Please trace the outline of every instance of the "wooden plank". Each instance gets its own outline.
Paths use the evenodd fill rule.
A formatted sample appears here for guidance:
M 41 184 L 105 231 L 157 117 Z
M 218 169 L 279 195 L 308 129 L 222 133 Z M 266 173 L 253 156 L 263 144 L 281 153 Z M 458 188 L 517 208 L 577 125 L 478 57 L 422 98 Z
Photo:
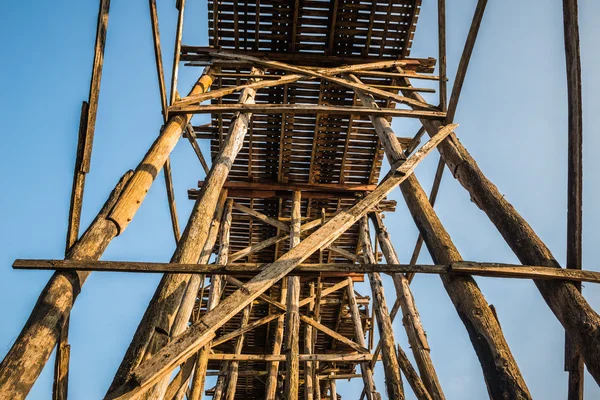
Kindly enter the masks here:
M 410 175 L 418 163 L 438 145 L 456 126 L 451 125 L 441 129 L 437 136 L 428 142 L 393 173 L 388 176 L 376 189 L 347 211 L 342 211 L 299 244 L 270 265 L 208 313 L 196 324 L 192 325 L 187 331 L 162 349 L 153 357 L 139 365 L 132 375 L 132 380 L 109 394 L 107 398 L 129 398 L 146 390 L 151 384 L 165 375 L 214 337 L 216 330 L 226 321 L 265 291 L 318 249 L 331 243 L 384 198 L 390 192 Z
M 332 273 L 351 273 L 360 274 L 375 272 L 390 274 L 399 273 L 454 274 L 468 273 L 472 275 L 499 278 L 532 279 L 560 280 L 580 282 L 600 283 L 600 271 L 559 269 L 551 267 L 511 264 L 461 261 L 460 263 L 427 265 L 423 264 L 353 264 L 349 263 L 299 264 L 291 273 L 299 274 Z M 211 275 L 215 274 L 253 276 L 266 268 L 269 264 L 249 263 L 236 263 L 224 265 L 212 264 L 155 263 L 141 262 L 62 260 L 18 259 L 13 262 L 13 269 L 31 270 L 84 271 L 113 272 L 204 274 Z M 344 287 L 345 283 L 341 282 L 335 286 L 323 290 L 323 296 Z M 310 297 L 300 301 L 300 307 L 304 306 L 315 299 Z M 479 266 L 469 270 L 461 270 L 461 263 L 470 266 Z
M 226 400 L 234 400 L 237 385 L 239 368 L 239 361 L 232 361 L 229 365 L 229 370 L 227 386 L 226 393 Z M 243 329 L 248 323 L 250 315 L 252 308 L 252 302 L 249 305 L 245 307 L 242 313 L 242 317 L 240 325 L 240 329 Z M 244 334 L 240 334 L 236 339 L 236 342 L 234 348 L 235 354 L 241 354 L 243 346 Z
M 446 113 L 441 111 L 415 110 L 411 110 L 392 108 L 371 109 L 364 107 L 335 106 L 300 104 L 268 104 L 262 103 L 252 105 L 230 104 L 224 104 L 194 105 L 181 107 L 176 105 L 169 108 L 169 113 L 176 114 L 205 114 L 224 113 L 247 112 L 259 114 L 269 114 L 320 115 L 354 115 L 359 116 L 380 115 L 386 117 L 394 117 L 439 119 L 441 120 L 446 117 Z
M 226 334 L 214 340 L 212 344 L 213 347 L 226 342 L 267 323 L 283 315 L 282 311 L 278 313 L 273 313 L 253 322 L 242 327 L 236 330 Z
M 279 364 L 279 360 L 271 360 L 268 365 L 268 374 L 265 385 L 265 400 L 274 400 L 276 397 L 277 383 Z M 276 357 L 280 355 L 283 342 L 285 319 L 284 315 L 278 317 L 272 352 L 272 356 Z M 283 302 L 287 297 L 287 281 L 282 279 L 280 300 Z

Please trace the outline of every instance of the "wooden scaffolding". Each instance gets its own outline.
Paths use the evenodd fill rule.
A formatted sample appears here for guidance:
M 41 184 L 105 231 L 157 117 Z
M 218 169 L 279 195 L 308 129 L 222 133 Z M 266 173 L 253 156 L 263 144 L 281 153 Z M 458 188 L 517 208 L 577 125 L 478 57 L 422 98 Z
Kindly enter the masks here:
M 567 269 L 562 269 L 540 238 L 484 175 L 456 136 L 455 112 L 487 0 L 479 0 L 450 97 L 446 85 L 445 0 L 438 0 L 439 52 L 435 60 L 409 57 L 422 0 L 208 0 L 209 47 L 182 45 L 185 0 L 177 0 L 178 18 L 170 93 L 166 90 L 155 0 L 149 2 L 164 127 L 138 167 L 124 175 L 89 228 L 79 236 L 79 223 L 85 178 L 90 162 L 110 1 L 101 0 L 90 94 L 82 109 L 65 260 L 15 260 L 14 268 L 55 270 L 24 328 L 0 366 L 0 398 L 24 399 L 57 345 L 53 399 L 67 399 L 69 354 L 69 314 L 81 287 L 92 271 L 148 272 L 164 274 L 105 397 L 109 399 L 200 399 L 207 395 L 215 399 L 337 399 L 336 381 L 357 378 L 364 383 L 361 399 L 405 398 L 401 373 L 418 399 L 445 399 L 430 354 L 430 347 L 409 286 L 415 273 L 438 274 L 466 329 L 480 362 L 491 399 L 527 399 L 531 397 L 494 312 L 473 280 L 472 275 L 532 279 L 566 332 L 565 368 L 569 373 L 569 399 L 583 399 L 583 366 L 600 383 L 600 318 L 582 297 L 580 281 L 600 282 L 600 273 L 581 270 L 581 91 L 576 0 L 563 0 L 569 95 L 569 193 Z M 464 262 L 433 208 L 445 166 L 469 193 L 474 203 L 489 217 L 523 265 Z M 168 263 L 98 261 L 110 241 L 128 226 L 161 168 L 164 174 L 177 249 Z M 182 234 L 177 217 L 169 156 L 182 135 L 190 142 L 207 177 L 187 193 L 195 205 Z M 384 212 L 393 212 L 397 204 L 385 197 L 398 186 L 420 232 L 410 264 L 401 264 L 384 223 Z M 441 153 L 434 184 L 428 197 L 412 172 L 420 161 L 436 149 Z M 413 138 L 397 137 L 391 126 L 392 117 L 418 119 L 422 126 Z M 188 95 L 180 95 L 177 86 L 179 67 L 204 68 Z M 400 312 L 415 367 L 395 339 L 392 322 Z M 381 274 L 391 275 L 395 288 L 393 308 L 388 307 Z M 375 387 L 374 366 L 381 359 L 385 369 L 385 387 Z M 423 242 L 436 264 L 416 264 Z M 436 92 L 427 81 L 436 83 L 440 104 L 431 105 L 420 94 Z M 210 124 L 191 124 L 194 114 L 210 114 Z M 368 280 L 371 294 L 357 293 L 354 283 Z M 197 141 L 210 140 L 210 161 L 206 160 Z M 217 377 L 213 388 L 205 385 L 208 376 Z M 391 168 L 381 176 L 385 156 Z

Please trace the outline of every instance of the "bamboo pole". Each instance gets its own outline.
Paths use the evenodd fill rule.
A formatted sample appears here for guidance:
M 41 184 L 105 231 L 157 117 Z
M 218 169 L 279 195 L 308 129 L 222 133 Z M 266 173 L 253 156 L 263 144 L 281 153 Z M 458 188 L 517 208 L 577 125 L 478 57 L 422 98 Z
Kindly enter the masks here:
M 194 206 L 186 227 L 171 260 L 175 262 L 193 263 L 198 261 L 209 234 L 209 230 L 222 188 L 231 167 L 232 163 L 243 144 L 243 139 L 248 129 L 250 115 L 240 113 L 230 126 L 227 139 L 214 162 Z M 191 277 L 190 275 L 166 274 L 161 281 L 136 332 L 110 387 L 109 392 L 123 384 L 128 378 L 132 370 L 138 366 L 142 360 L 151 357 L 165 345 L 170 339 L 175 315 L 181 303 L 182 297 Z M 240 102 L 254 102 L 255 91 L 243 91 L 240 97 Z M 156 388 L 161 397 L 166 388 L 164 384 Z M 258 74 L 260 70 L 253 70 Z
M 299 389 L 299 334 L 300 322 L 299 309 L 300 281 L 298 276 L 289 276 L 287 279 L 287 297 L 286 330 L 286 371 L 284 387 L 285 398 L 291 400 L 297 400 Z M 301 240 L 300 236 L 301 214 L 301 191 L 294 191 L 292 202 L 292 218 L 290 230 L 290 248 L 292 249 L 299 245 Z
M 583 196 L 582 191 L 583 181 L 582 177 L 583 135 L 581 73 L 581 66 L 579 42 L 578 9 L 578 0 L 563 0 L 564 37 L 567 79 L 568 109 L 568 165 L 567 228 L 567 254 L 566 267 L 569 269 L 582 270 L 582 208 Z M 584 364 L 581 355 L 566 333 L 565 338 L 565 368 L 569 373 L 568 400 L 582 400 L 584 391 Z M 575 283 L 576 289 L 581 293 L 581 284 Z
M 384 367 L 386 388 L 387 396 L 391 399 L 396 399 L 401 400 L 405 398 L 395 347 L 395 342 L 392 323 L 391 322 L 383 288 L 383 284 L 379 273 L 369 273 L 368 275 L 373 297 L 373 309 L 376 314 L 382 352 Z M 368 221 L 365 215 L 360 221 L 360 241 L 365 259 L 368 263 L 376 263 L 376 259 L 373 253 L 368 227 Z
M 382 200 L 399 184 L 407 179 L 421 160 L 434 149 L 437 144 L 444 139 L 446 134 L 455 128 L 453 124 L 442 129 L 435 139 L 428 142 L 396 170 L 388 175 L 379 186 L 348 210 L 340 212 L 298 245 L 269 265 L 261 272 L 208 313 L 197 323 L 193 325 L 183 334 L 159 351 L 156 356 L 144 362 L 133 371 L 132 378 L 123 386 L 108 394 L 107 398 L 130 398 L 148 390 L 149 386 L 161 378 L 213 338 L 217 329 L 225 322 L 265 291 L 318 249 L 331 243 Z

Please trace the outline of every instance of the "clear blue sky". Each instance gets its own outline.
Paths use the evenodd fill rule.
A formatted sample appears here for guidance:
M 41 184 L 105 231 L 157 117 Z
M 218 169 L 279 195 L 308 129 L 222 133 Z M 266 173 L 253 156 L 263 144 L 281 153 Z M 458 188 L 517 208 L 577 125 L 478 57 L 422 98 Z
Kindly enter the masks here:
M 2 178 L 0 249 L 0 358 L 7 352 L 24 323 L 51 272 L 13 271 L 10 266 L 15 258 L 62 258 L 81 100 L 87 99 L 95 33 L 97 1 L 40 2 L 26 0 L 0 3 L 0 109 L 3 117 Z M 490 0 L 455 120 L 461 124 L 457 134 L 487 175 L 515 207 L 525 217 L 563 265 L 565 256 L 567 111 L 561 0 Z M 146 1 L 112 1 L 92 166 L 86 185 L 82 226 L 87 226 L 120 176 L 128 169 L 136 166 L 162 126 Z M 95 399 L 104 395 L 160 276 L 127 274 L 96 273 L 87 281 L 72 313 L 70 339 L 72 346 L 71 399 Z M 488 302 L 495 305 L 505 334 L 534 398 L 565 399 L 568 375 L 563 370 L 563 330 L 531 282 L 477 278 Z M 480 367 L 464 329 L 437 276 L 418 276 L 412 287 L 429 338 L 433 359 L 448 399 L 481 399 L 487 397 Z M 593 0 L 579 0 L 584 92 L 584 268 L 599 271 L 600 249 L 595 244 L 600 236 L 600 158 L 593 153 L 600 145 L 600 136 L 595 132 L 600 123 L 600 78 L 597 74 L 600 4 Z M 518 262 L 486 216 L 472 202 L 457 182 L 446 174 L 436 209 L 465 260 Z M 128 230 L 112 242 L 102 259 L 168 261 L 174 248 L 161 174 Z M 180 219 L 185 221 L 192 206 L 185 193 L 204 175 L 189 146 L 184 141 L 173 152 L 174 179 Z M 476 0 L 448 0 L 448 76 L 454 76 Z M 399 201 L 397 213 L 386 218 L 403 263 L 409 260 L 417 232 L 398 191 L 391 196 Z M 435 1 L 424 0 L 412 56 L 437 56 Z M 184 38 L 185 44 L 206 44 L 206 1 L 188 0 Z M 167 75 L 170 71 L 176 13 L 173 0 L 158 2 Z M 33 399 L 48 399 L 51 391 L 52 359 L 29 395 Z M 416 170 L 424 187 L 429 188 L 438 158 L 436 154 Z M 600 311 L 600 286 L 587 284 L 583 293 L 595 309 Z M 186 92 L 200 69 L 183 68 L 179 91 Z M 413 122 L 397 121 L 393 125 L 399 135 L 410 136 L 417 130 Z M 586 399 L 600 398 L 599 387 L 586 375 Z M 357 384 L 339 384 L 339 393 L 353 399 Z M 396 325 L 397 339 L 407 347 L 400 321 Z M 377 386 L 383 391 L 382 370 L 379 366 Z M 392 286 L 387 281 L 388 300 L 394 299 Z M 424 250 L 420 262 L 432 262 Z M 357 289 L 368 294 L 366 285 Z

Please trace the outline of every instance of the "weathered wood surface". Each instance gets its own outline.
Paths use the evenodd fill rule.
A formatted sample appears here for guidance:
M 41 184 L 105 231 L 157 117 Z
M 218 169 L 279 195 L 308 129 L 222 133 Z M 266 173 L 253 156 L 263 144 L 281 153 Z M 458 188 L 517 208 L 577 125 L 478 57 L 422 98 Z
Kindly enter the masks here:
M 384 366 L 386 390 L 388 398 L 396 400 L 403 400 L 405 397 L 397 356 L 395 349 L 395 342 L 393 328 L 390 318 L 385 297 L 382 280 L 379 273 L 368 273 L 369 281 L 373 298 L 373 311 L 376 316 L 377 323 L 380 339 L 383 362 Z M 367 217 L 365 215 L 360 221 L 360 240 L 365 260 L 370 263 L 377 263 L 372 250 Z
M 165 163 L 171 152 L 178 141 L 191 118 L 191 115 L 178 115 L 170 117 L 168 122 L 164 127 L 162 131 L 137 168 L 131 181 L 108 217 L 118 226 L 119 233 L 123 231 L 130 222 L 137 209 L 145 197 L 152 183 Z M 213 80 L 210 70 L 206 70 L 196 83 L 189 94 L 199 94 L 208 90 Z
M 70 346 L 68 342 L 69 322 L 69 315 L 63 322 L 55 356 L 54 379 L 52 393 L 52 400 L 67 400 L 68 396 L 69 363 L 70 359 Z
M 50 356 L 59 338 L 62 323 L 69 314 L 83 284 L 90 273 L 74 271 L 56 271 L 40 295 L 36 304 L 22 331 L 0 365 L 0 398 L 13 399 L 22 399 L 26 397 Z M 66 258 L 84 260 L 98 260 L 112 239 L 119 233 L 113 222 L 107 219 L 108 214 L 116 202 L 134 172 L 129 171 L 120 180 L 95 219 L 77 242 L 73 245 Z
M 402 274 L 392 274 L 398 300 L 402 309 L 403 317 L 403 324 L 405 328 L 410 346 L 422 379 L 428 392 L 433 400 L 441 400 L 445 399 L 442 389 L 430 356 L 430 349 L 424 329 L 411 292 L 408 279 Z M 393 246 L 386 228 L 383 224 L 380 213 L 372 213 L 371 218 L 377 234 L 381 248 L 386 260 L 391 263 L 399 263 L 399 259 Z
M 416 166 L 455 126 L 446 126 L 435 139 L 428 142 L 393 173 L 388 176 L 376 189 L 347 211 L 342 211 L 299 244 L 266 268 L 220 304 L 185 332 L 159 351 L 156 355 L 137 367 L 128 383 L 107 396 L 109 398 L 128 398 L 146 390 L 150 385 L 177 366 L 214 337 L 216 330 L 225 322 L 278 281 L 315 251 L 329 244 L 345 231 L 381 201 L 391 191 L 411 174 Z
M 348 277 L 346 282 L 348 283 L 346 288 L 347 292 L 348 304 L 354 328 L 356 342 L 363 347 L 367 347 L 361 319 L 354 291 L 354 287 L 352 279 Z M 370 363 L 360 363 L 361 373 L 366 394 L 368 400 L 381 399 L 380 395 L 377 391 L 373 377 L 373 371 L 370 367 Z
M 286 372 L 284 386 L 284 395 L 286 399 L 297 400 L 299 396 L 299 358 L 300 317 L 299 310 L 300 282 L 299 276 L 290 276 L 287 278 L 286 327 Z M 301 241 L 301 191 L 294 191 L 292 201 L 291 224 L 289 229 L 290 233 L 290 248 L 292 249 L 299 245 Z
M 239 361 L 233 361 L 229 363 L 229 370 L 227 386 L 226 393 L 226 400 L 234 400 L 238 378 L 239 368 Z M 244 328 L 248 323 L 248 322 L 252 308 L 252 304 L 250 304 L 242 311 L 242 318 L 240 328 Z M 235 354 L 241 354 L 243 346 L 244 338 L 244 334 L 241 334 L 236 338 L 235 349 L 234 348 Z
M 566 268 L 571 269 L 582 269 L 582 240 L 583 166 L 582 162 L 583 152 L 583 116 L 581 70 L 581 62 L 579 41 L 578 0 L 563 0 L 563 14 L 568 103 L 568 157 L 567 180 L 567 235 Z M 583 360 L 577 349 L 569 338 L 568 332 L 565 338 L 565 370 L 569 371 L 568 400 L 583 400 L 584 365 Z M 575 282 L 575 286 L 581 293 L 581 285 Z
M 328 106 L 297 104 L 266 104 L 262 103 L 253 105 L 217 104 L 180 107 L 170 107 L 170 114 L 204 114 L 221 113 L 244 112 L 263 114 L 284 114 L 307 115 L 321 114 L 336 115 L 349 115 L 366 116 L 375 115 L 387 117 L 422 118 L 443 120 L 446 116 L 445 112 L 438 111 L 418 110 L 411 110 L 392 108 L 383 108 L 374 110 L 363 107 Z
M 489 308 L 486 301 L 473 279 L 467 276 L 440 275 L 445 287 L 456 309 L 468 332 L 482 367 L 488 388 L 493 398 L 509 397 L 527 399 L 531 397 L 498 323 Z M 445 262 L 451 263 L 461 261 L 461 257 L 444 228 L 415 176 L 411 175 L 400 187 L 404 198 L 419 230 L 423 236 L 431 255 L 436 263 Z M 389 162 L 393 165 L 404 159 L 403 151 L 389 123 L 383 118 L 373 117 L 372 121 L 384 147 Z M 369 97 L 359 92 L 359 96 L 366 102 L 373 101 Z
M 460 141 L 452 134 L 440 145 L 439 150 L 453 175 L 469 193 L 473 202 L 487 215 L 516 255 L 523 264 L 561 268 L 551 252 L 541 240 L 532 228 L 491 181 L 483 173 Z M 594 333 L 600 330 L 600 317 L 572 283 L 537 280 L 535 282 L 545 300 L 580 351 L 588 370 L 595 380 L 600 384 L 600 336 Z M 434 136 L 439 124 L 434 121 L 421 120 L 430 136 Z
M 416 396 L 418 400 L 433 400 L 426 388 L 423 381 L 419 375 L 412 366 L 408 358 L 400 346 L 399 344 L 397 347 L 397 356 L 399 364 L 408 382 Z
M 550 267 L 482 262 L 461 261 L 449 264 L 357 264 L 346 263 L 300 264 L 289 274 L 308 275 L 321 272 L 362 274 L 372 272 L 391 274 L 399 273 L 406 274 L 416 273 L 435 274 L 463 274 L 499 278 L 560 280 L 580 282 L 600 283 L 600 272 L 594 271 L 559 269 Z M 68 271 L 72 270 L 87 271 L 112 272 L 205 274 L 210 275 L 233 275 L 252 276 L 257 274 L 269 264 L 249 263 L 236 263 L 224 265 L 216 264 L 194 264 L 100 261 L 54 260 L 17 259 L 13 264 L 13 268 L 27 270 L 47 270 Z M 299 306 L 305 305 L 307 300 L 302 299 Z
M 279 360 L 273 360 L 268 365 L 268 374 L 265 385 L 265 400 L 274 400 L 276 395 L 279 364 Z M 272 356 L 278 356 L 280 355 L 283 342 L 285 318 L 282 314 L 277 320 L 276 329 L 272 351 Z M 282 281 L 281 294 L 280 300 L 283 302 L 287 297 L 287 280 Z
M 200 94 L 190 95 L 180 100 L 174 104 L 174 107 L 182 107 L 201 103 L 207 100 L 217 98 L 246 89 L 246 88 L 255 90 L 270 87 L 292 83 L 304 78 L 306 75 L 296 74 L 288 74 L 274 80 L 263 80 L 259 82 L 252 83 L 226 88 L 216 89 L 206 93 Z M 333 68 L 321 69 L 316 71 L 325 74 L 337 74 L 349 72 L 373 69 L 389 68 L 397 66 L 402 63 L 397 60 L 390 60 L 386 61 L 379 61 L 371 63 L 361 64 L 357 64 Z
M 224 146 L 213 164 L 190 216 L 186 227 L 171 260 L 175 262 L 192 263 L 198 261 L 209 234 L 209 230 L 217 207 L 223 184 L 227 177 L 232 162 L 243 145 L 243 139 L 247 131 L 250 115 L 240 114 L 231 126 Z M 151 357 L 167 343 L 172 335 L 182 333 L 172 331 L 174 319 L 191 276 L 186 274 L 167 274 L 162 279 L 155 293 L 139 326 L 110 387 L 109 392 L 123 384 L 128 378 L 132 370 L 138 366 L 142 360 Z M 254 102 L 255 91 L 247 90 L 240 95 L 240 102 Z M 260 75 L 260 71 L 255 69 L 254 74 Z M 189 315 L 183 319 L 187 323 Z M 157 393 L 163 389 L 156 387 Z
M 358 362 L 369 361 L 373 358 L 372 354 L 363 353 L 359 354 L 354 353 L 345 353 L 343 354 L 299 354 L 299 361 L 302 362 L 312 361 L 331 362 Z M 210 360 L 231 361 L 281 361 L 279 362 L 285 361 L 285 355 L 259 354 L 230 354 L 216 353 L 208 355 Z
M 81 168 L 82 172 L 89 173 L 90 169 L 91 158 L 97 111 L 104 58 L 104 52 L 108 25 L 108 21 L 110 5 L 110 0 L 101 0 L 98 15 L 97 27 L 94 51 L 94 55 L 89 93 L 88 102 L 88 109 L 84 139 L 85 142 L 83 150 L 83 156 Z

